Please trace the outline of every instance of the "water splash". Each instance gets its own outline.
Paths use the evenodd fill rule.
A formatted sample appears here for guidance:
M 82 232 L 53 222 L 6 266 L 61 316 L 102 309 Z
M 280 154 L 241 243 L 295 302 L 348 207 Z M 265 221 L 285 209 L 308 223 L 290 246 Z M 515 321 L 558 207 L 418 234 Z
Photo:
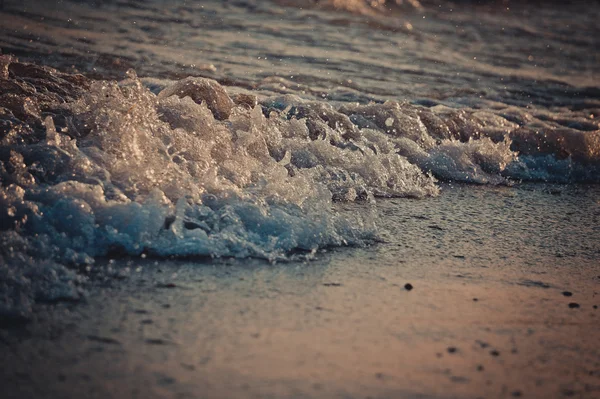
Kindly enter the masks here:
M 508 184 L 514 179 L 561 181 L 598 181 L 599 135 L 596 124 L 564 112 L 545 119 L 507 106 L 482 110 L 435 105 L 428 107 L 407 103 L 338 104 L 304 99 L 294 95 L 274 96 L 246 93 L 230 96 L 225 88 L 209 78 L 188 78 L 148 89 L 132 70 L 122 82 L 93 80 L 0 56 L 0 69 L 4 91 L 0 99 L 0 173 L 1 313 L 13 317 L 28 314 L 33 300 L 77 299 L 82 276 L 73 272 L 72 265 L 93 265 L 95 257 L 111 255 L 245 257 L 284 260 L 298 250 L 310 257 L 320 247 L 368 244 L 380 238 L 374 218 L 336 211 L 335 201 L 363 201 L 368 209 L 377 197 L 425 197 L 439 194 L 435 179 L 485 184 Z

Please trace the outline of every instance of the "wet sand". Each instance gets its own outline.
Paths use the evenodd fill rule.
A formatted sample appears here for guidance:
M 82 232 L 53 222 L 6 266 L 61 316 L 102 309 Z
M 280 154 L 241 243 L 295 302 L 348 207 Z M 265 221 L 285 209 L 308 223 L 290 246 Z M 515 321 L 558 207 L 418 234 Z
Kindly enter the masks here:
M 426 200 L 390 200 L 377 202 L 382 225 L 388 228 L 387 242 L 367 248 L 347 248 L 321 252 L 315 261 L 279 264 L 248 260 L 217 260 L 157 261 L 151 258 L 105 262 L 96 267 L 86 302 L 40 305 L 29 325 L 0 328 L 0 350 L 5 365 L 0 371 L 4 398 L 130 398 L 513 398 L 592 398 L 600 396 L 600 261 L 600 187 L 527 185 L 517 187 L 444 187 L 441 197 Z

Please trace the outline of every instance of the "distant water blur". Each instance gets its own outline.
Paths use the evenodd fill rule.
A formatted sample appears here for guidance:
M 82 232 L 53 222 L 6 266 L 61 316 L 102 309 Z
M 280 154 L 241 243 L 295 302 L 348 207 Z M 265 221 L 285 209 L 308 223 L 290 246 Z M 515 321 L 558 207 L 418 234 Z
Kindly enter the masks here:
M 102 76 L 122 78 L 124 71 L 132 67 L 142 76 L 169 78 L 197 75 L 212 77 L 226 84 L 342 101 L 424 100 L 467 102 L 489 101 L 522 106 L 533 105 L 595 108 L 599 106 L 600 34 L 597 18 L 600 8 L 599 3 L 553 4 L 546 2 L 442 2 L 405 2 L 401 6 L 381 1 L 204 1 L 200 2 L 156 0 L 144 1 L 47 1 L 31 0 L 26 2 L 6 1 L 0 29 L 0 49 L 25 59 Z M 351 13 L 344 10 L 357 8 L 373 12 Z

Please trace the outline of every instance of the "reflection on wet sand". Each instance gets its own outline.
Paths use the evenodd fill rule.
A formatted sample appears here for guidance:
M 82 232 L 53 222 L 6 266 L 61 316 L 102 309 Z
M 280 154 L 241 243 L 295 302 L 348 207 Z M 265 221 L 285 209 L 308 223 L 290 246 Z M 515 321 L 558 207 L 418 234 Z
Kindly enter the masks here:
M 433 206 L 423 207 L 423 201 L 380 201 L 383 224 L 391 232 L 387 243 L 369 248 L 321 252 L 316 262 L 268 264 L 257 261 L 161 262 L 134 260 L 103 263 L 118 279 L 101 280 L 84 306 L 62 305 L 48 313 L 41 310 L 28 328 L 30 338 L 2 331 L 2 340 L 11 368 L 1 369 L 2 381 L 31 381 L 11 386 L 15 395 L 32 396 L 43 387 L 46 397 L 185 397 L 283 397 L 330 398 L 390 397 L 413 398 L 594 397 L 600 393 L 598 314 L 600 273 L 597 263 L 599 205 L 597 187 L 531 186 L 517 188 L 447 187 Z M 565 213 L 578 227 L 564 222 Z M 54 366 L 45 368 L 47 358 Z M 412 234 L 397 234 L 402 229 Z

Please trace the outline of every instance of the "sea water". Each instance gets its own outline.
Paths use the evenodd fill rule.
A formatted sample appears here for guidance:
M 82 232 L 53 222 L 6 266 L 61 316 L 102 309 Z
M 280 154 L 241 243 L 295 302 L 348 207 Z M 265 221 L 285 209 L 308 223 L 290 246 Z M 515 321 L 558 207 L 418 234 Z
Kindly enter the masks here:
M 380 228 L 378 202 L 383 198 L 418 198 L 422 207 L 449 187 L 440 183 L 515 186 L 524 181 L 569 184 L 600 183 L 600 105 L 597 4 L 546 6 L 535 3 L 474 2 L 250 1 L 62 1 L 6 2 L 0 14 L 0 99 L 0 315 L 26 319 L 36 301 L 77 299 L 85 293 L 86 276 L 99 258 L 153 257 L 157 259 L 199 257 L 262 258 L 273 262 L 312 259 L 324 247 L 384 245 L 390 235 L 411 233 Z

